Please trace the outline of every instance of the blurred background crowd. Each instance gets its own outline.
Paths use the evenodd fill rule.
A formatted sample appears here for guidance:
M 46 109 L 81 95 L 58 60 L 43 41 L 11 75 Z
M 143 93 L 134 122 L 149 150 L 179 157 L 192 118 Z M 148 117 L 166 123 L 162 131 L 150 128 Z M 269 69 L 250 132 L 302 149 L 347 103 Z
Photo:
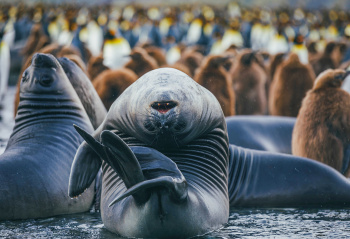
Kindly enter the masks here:
M 204 72 L 215 73 L 207 67 L 219 70 L 214 75 L 227 74 L 231 77 L 237 106 L 224 114 L 229 115 L 242 113 L 237 107 L 241 87 L 238 81 L 240 68 L 234 63 L 240 61 L 243 65 L 256 64 L 260 69 L 253 65 L 245 71 L 257 72 L 258 78 L 263 76 L 263 80 L 258 79 L 264 87 L 265 103 L 268 99 L 270 86 L 277 66 L 287 59 L 289 53 L 295 53 L 302 64 L 311 65 L 316 76 L 325 69 L 342 67 L 346 69 L 350 56 L 350 13 L 347 9 L 350 4 L 346 1 L 321 1 L 301 1 L 304 5 L 290 4 L 297 1 L 221 1 L 198 2 L 170 1 L 170 5 L 163 2 L 142 1 L 131 3 L 127 1 L 118 2 L 105 1 L 95 4 L 77 1 L 73 4 L 66 0 L 63 5 L 50 1 L 38 3 L 34 1 L 9 3 L 4 2 L 0 3 L 0 16 L 1 64 L 10 66 L 10 83 L 15 83 L 34 52 L 50 53 L 58 57 L 67 56 L 81 66 L 92 81 L 100 95 L 106 93 L 106 70 L 109 70 L 110 78 L 125 78 L 122 89 L 148 71 L 160 67 L 169 66 L 183 71 L 200 83 L 207 84 L 202 80 Z M 259 111 L 244 112 L 254 114 L 267 112 L 267 102 Z M 103 84 L 96 81 L 101 72 L 105 73 Z M 129 68 L 132 72 L 120 71 L 110 71 Z M 105 104 L 107 109 L 113 100 Z M 221 72 L 221 66 L 227 73 Z M 253 5 L 257 2 L 261 5 Z

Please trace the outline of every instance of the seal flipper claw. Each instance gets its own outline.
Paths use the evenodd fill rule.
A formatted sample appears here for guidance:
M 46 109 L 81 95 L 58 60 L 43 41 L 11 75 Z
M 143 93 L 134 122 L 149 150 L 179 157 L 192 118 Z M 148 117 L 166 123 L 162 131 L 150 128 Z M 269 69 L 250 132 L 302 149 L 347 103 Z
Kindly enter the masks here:
M 110 203 L 108 207 L 110 207 L 114 204 L 131 195 L 133 195 L 139 191 L 151 188 L 160 187 L 165 187 L 169 189 L 171 199 L 178 201 L 176 202 L 181 202 L 185 200 L 187 197 L 188 192 L 187 189 L 187 183 L 185 179 L 184 178 L 180 179 L 174 178 L 170 176 L 163 176 L 161 177 L 145 181 L 142 182 L 134 186 L 126 191 L 120 196 L 115 199 Z
M 101 156 L 100 153 L 105 151 L 101 150 L 102 145 L 98 142 L 90 135 L 78 126 L 74 125 L 74 126 L 77 131 L 86 141 L 81 144 L 78 149 L 75 156 L 72 164 L 71 169 L 69 180 L 68 195 L 72 198 L 76 197 L 83 193 L 91 184 L 94 180 L 100 168 L 102 163 L 100 159 Z

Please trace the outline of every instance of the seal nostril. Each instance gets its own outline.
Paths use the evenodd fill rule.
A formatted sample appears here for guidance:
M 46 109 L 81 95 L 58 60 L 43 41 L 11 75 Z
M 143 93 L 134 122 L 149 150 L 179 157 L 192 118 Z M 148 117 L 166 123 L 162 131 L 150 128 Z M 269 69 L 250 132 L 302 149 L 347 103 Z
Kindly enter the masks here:
M 155 122 L 157 123 L 155 124 L 157 128 L 161 128 L 162 126 L 163 125 L 159 122 Z

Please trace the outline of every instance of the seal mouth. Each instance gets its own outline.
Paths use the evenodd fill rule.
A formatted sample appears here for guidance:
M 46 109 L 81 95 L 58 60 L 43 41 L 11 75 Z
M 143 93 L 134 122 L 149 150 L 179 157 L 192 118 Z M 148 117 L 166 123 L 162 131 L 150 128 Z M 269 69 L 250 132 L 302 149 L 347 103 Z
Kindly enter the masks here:
M 159 112 L 159 113 L 164 114 L 166 113 L 173 108 L 177 106 L 177 103 L 173 101 L 167 101 L 163 102 L 155 102 L 151 104 L 151 107 Z

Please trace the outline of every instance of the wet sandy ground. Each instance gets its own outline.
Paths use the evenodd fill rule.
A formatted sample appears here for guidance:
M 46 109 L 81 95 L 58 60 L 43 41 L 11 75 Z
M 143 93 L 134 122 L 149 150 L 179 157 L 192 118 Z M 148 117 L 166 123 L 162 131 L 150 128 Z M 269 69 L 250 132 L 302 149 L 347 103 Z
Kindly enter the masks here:
M 310 210 L 284 209 L 255 209 L 251 210 L 245 209 L 236 210 L 231 210 L 229 221 L 224 227 L 199 238 L 265 238 L 349 238 L 350 234 L 350 210 L 320 210 L 316 209 Z M 83 213 L 78 214 L 54 217 L 43 219 L 36 219 L 16 221 L 10 221 L 0 222 L 0 238 L 72 238 L 76 239 L 81 238 L 121 238 L 105 229 L 100 217 L 99 213 Z

